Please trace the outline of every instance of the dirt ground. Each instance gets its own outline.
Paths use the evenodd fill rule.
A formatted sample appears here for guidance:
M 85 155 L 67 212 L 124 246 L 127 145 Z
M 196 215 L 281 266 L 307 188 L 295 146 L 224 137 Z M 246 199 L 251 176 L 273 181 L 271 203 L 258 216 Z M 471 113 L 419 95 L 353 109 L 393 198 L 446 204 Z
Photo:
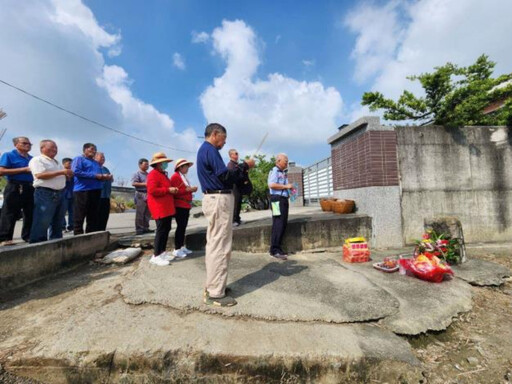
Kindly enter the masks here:
M 423 380 L 419 382 L 424 384 L 467 383 L 512 383 L 512 280 L 510 277 L 505 284 L 499 287 L 472 287 L 474 305 L 472 311 L 460 315 L 446 331 L 426 334 L 420 336 L 407 338 L 413 348 L 414 353 L 423 364 Z M 489 251 L 482 249 L 470 249 L 469 256 L 473 258 L 479 258 L 501 264 L 512 270 L 512 250 L 502 248 Z M 34 380 L 18 377 L 5 372 L 0 365 L 0 383 L 13 384 L 39 384 Z M 300 377 L 286 377 L 282 383 L 298 383 L 305 382 Z M 371 379 L 371 383 L 378 383 L 382 381 Z M 409 383 L 404 379 L 401 384 Z
M 457 383 L 512 383 L 512 278 L 507 281 L 502 287 L 472 287 L 474 305 L 472 311 L 460 315 L 446 331 L 437 333 L 431 333 L 409 339 L 419 360 L 424 364 L 424 383 L 440 384 Z M 490 253 L 480 250 L 472 250 L 470 257 L 479 258 L 501 264 L 512 270 L 512 251 Z

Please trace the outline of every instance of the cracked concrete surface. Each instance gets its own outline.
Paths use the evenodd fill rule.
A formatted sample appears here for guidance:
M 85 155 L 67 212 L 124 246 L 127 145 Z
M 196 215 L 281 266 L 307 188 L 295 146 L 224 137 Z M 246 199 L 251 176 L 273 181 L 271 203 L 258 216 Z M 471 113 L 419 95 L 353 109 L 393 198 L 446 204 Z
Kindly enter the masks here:
M 173 262 L 169 268 L 156 267 L 144 259 L 140 264 L 138 270 L 122 284 L 122 294 L 126 302 L 135 304 L 144 303 L 159 304 L 181 310 L 197 310 L 233 316 L 241 316 L 269 320 L 298 321 L 317 321 L 343 323 L 370 321 L 386 317 L 398 311 L 398 301 L 388 293 L 360 274 L 346 269 L 335 259 L 321 255 L 312 256 L 307 254 L 292 257 L 289 261 L 279 262 L 265 254 L 235 253 L 231 259 L 228 284 L 239 304 L 232 308 L 222 308 L 206 306 L 201 301 L 205 274 L 204 257 L 195 257 Z
M 202 304 L 202 286 L 205 273 L 202 253 L 162 268 L 150 265 L 147 255 L 129 265 L 111 267 L 92 265 L 45 281 L 3 297 L 0 307 L 0 361 L 9 371 L 51 383 L 118 381 L 131 375 L 147 381 L 180 377 L 186 379 L 222 375 L 237 382 L 243 372 L 263 377 L 262 382 L 278 381 L 283 373 L 300 375 L 316 382 L 332 382 L 374 379 L 395 382 L 399 376 L 382 376 L 383 367 L 401 365 L 393 374 L 408 371 L 414 377 L 421 377 L 421 370 L 408 342 L 397 334 L 414 334 L 446 328 L 457 313 L 471 309 L 470 284 L 458 278 L 438 284 L 428 283 L 406 276 L 382 273 L 372 268 L 370 264 L 349 264 L 341 262 L 341 249 L 330 249 L 323 253 L 304 252 L 291 256 L 288 262 L 278 262 L 263 254 L 234 253 L 232 258 L 228 283 L 240 303 L 231 309 L 212 308 Z M 499 271 L 476 262 L 473 268 L 485 268 L 477 274 L 487 281 Z M 373 252 L 374 262 L 387 253 Z

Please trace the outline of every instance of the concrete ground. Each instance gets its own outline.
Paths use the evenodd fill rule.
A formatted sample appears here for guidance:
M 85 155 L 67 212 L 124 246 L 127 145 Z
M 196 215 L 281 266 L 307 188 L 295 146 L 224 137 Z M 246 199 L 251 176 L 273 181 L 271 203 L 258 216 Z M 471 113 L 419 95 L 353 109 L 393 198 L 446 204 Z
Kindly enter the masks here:
M 9 372 L 50 383 L 112 382 L 135 383 L 233 383 L 304 382 L 335 383 L 386 382 L 421 383 L 423 379 L 422 367 L 405 335 L 417 335 L 446 329 L 456 317 L 471 310 L 473 285 L 500 285 L 511 271 L 482 259 L 455 270 L 455 278 L 437 285 L 399 274 L 386 274 L 372 268 L 372 263 L 350 264 L 341 261 L 341 247 L 300 252 L 281 263 L 265 254 L 233 252 L 228 283 L 239 304 L 231 308 L 210 307 L 202 303 L 204 272 L 204 252 L 198 251 L 186 259 L 172 262 L 170 266 L 160 267 L 148 264 L 150 250 L 132 263 L 121 266 L 106 266 L 93 263 L 46 279 L 30 286 L 0 296 L 0 362 Z M 125 233 L 133 222 L 133 213 L 111 215 L 110 228 L 114 233 Z M 372 251 L 373 262 L 387 256 L 410 252 L 410 248 Z M 269 212 L 253 212 L 242 215 L 246 221 L 267 217 Z M 318 212 L 319 207 L 295 208 L 292 212 L 303 214 Z M 206 226 L 205 218 L 191 219 L 191 227 Z

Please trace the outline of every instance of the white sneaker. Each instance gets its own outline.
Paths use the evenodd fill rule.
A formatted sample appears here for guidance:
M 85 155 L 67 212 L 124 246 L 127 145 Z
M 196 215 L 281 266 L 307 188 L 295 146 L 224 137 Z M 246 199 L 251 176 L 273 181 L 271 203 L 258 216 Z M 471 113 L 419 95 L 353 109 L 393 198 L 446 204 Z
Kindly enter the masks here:
M 188 255 L 193 253 L 194 252 L 190 250 L 184 246 L 180 249 L 180 250 L 184 252 Z
M 174 250 L 172 253 L 173 256 L 180 259 L 183 258 L 185 258 L 187 255 L 187 253 L 181 249 L 177 250 Z
M 171 252 L 165 251 L 167 252 L 163 252 L 159 257 L 160 257 L 164 260 L 169 261 L 169 262 L 174 260 L 175 258 L 175 257 Z
M 152 255 L 149 262 L 152 264 L 160 266 L 165 266 L 169 265 L 169 261 L 162 258 L 160 254 L 160 256 L 156 256 Z

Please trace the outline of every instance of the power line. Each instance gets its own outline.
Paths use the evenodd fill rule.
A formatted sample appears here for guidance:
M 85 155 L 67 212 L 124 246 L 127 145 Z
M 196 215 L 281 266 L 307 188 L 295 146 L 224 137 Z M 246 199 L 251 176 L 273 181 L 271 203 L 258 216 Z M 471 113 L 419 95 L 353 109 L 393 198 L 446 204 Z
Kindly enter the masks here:
M 65 108 L 55 104 L 47 100 L 33 94 L 27 91 L 5 81 L 0 79 L 0 83 L 2 83 L 14 89 L 49 105 L 62 111 L 72 115 L 88 122 L 109 130 L 114 132 L 139 141 L 162 148 L 170 149 L 171 150 L 189 153 L 194 153 L 196 152 L 176 148 L 160 144 L 129 134 L 96 121 L 69 110 Z

